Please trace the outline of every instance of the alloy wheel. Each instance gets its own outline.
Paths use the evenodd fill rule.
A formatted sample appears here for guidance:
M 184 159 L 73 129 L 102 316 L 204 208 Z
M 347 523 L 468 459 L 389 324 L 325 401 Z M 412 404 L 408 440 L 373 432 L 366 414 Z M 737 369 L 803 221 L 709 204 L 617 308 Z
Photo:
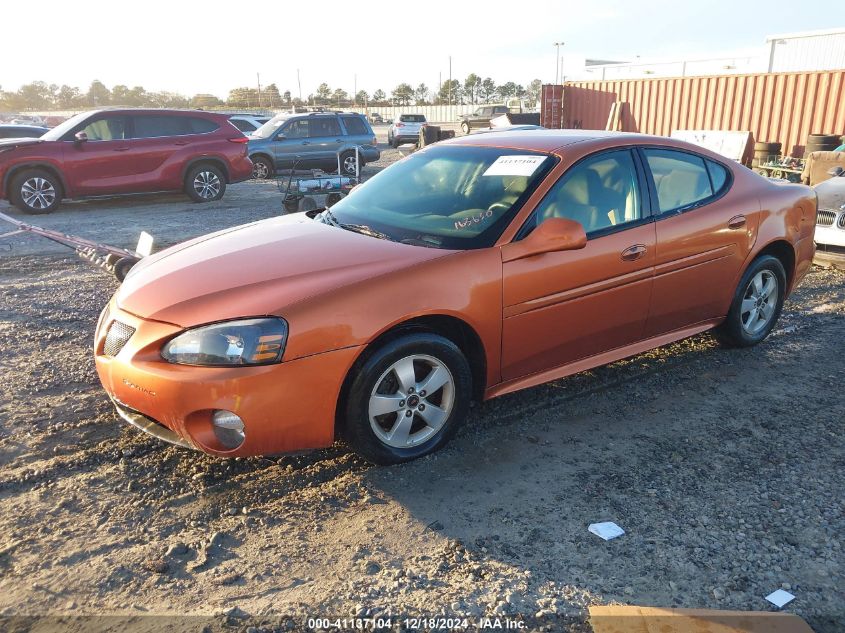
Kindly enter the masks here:
M 741 305 L 740 316 L 742 327 L 746 334 L 755 336 L 769 325 L 774 315 L 778 301 L 778 281 L 776 275 L 771 270 L 762 270 L 754 276 L 746 289 Z
M 356 172 L 356 167 L 357 161 L 354 155 L 350 155 L 343 159 L 343 167 L 347 174 L 354 175 Z
M 206 199 L 213 199 L 219 194 L 221 187 L 221 183 L 217 174 L 211 171 L 199 171 L 195 177 L 193 183 L 194 189 L 201 198 Z
M 409 448 L 424 443 L 441 430 L 451 414 L 455 399 L 455 383 L 451 372 L 443 362 L 429 355 L 415 354 L 396 361 L 382 374 L 371 393 L 368 410 L 371 428 L 380 441 L 393 448 Z
M 42 210 L 51 206 L 54 202 L 56 198 L 56 189 L 50 181 L 40 177 L 32 177 L 25 181 L 21 186 L 21 197 L 24 203 L 30 208 L 37 210 Z
M 269 174 L 269 167 L 265 162 L 261 160 L 257 160 L 253 166 L 253 172 L 252 176 L 256 179 L 264 179 L 268 178 Z

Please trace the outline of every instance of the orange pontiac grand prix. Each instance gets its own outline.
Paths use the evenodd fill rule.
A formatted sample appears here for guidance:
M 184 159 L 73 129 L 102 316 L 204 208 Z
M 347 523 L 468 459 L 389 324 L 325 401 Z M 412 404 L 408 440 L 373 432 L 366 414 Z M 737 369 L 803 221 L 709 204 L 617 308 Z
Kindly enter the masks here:
M 785 299 L 808 270 L 814 253 L 815 195 L 805 186 L 774 183 L 710 151 L 665 137 L 563 130 L 490 133 L 467 136 L 425 148 L 379 173 L 328 210 L 268 219 L 195 239 L 146 258 L 132 270 L 99 319 L 95 342 L 96 365 L 101 381 L 123 419 L 162 439 L 222 456 L 269 454 L 328 446 L 339 436 L 374 463 L 395 463 L 426 455 L 447 443 L 466 416 L 471 400 L 484 400 L 553 380 L 712 329 L 729 345 L 751 346 L 766 338 L 777 320 Z

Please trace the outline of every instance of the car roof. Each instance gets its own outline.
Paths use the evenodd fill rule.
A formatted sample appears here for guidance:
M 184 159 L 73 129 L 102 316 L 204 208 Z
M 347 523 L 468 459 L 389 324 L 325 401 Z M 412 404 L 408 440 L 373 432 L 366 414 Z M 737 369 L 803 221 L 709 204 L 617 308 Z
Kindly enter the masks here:
M 700 154 L 724 160 L 721 156 L 704 148 L 682 141 L 665 137 L 634 133 L 620 132 L 611 132 L 600 130 L 576 130 L 572 129 L 552 130 L 515 130 L 492 133 L 466 135 L 441 142 L 445 144 L 481 146 L 518 149 L 560 154 L 566 148 L 578 144 L 583 146 L 584 152 L 628 145 L 653 145 L 670 146 L 694 151 Z

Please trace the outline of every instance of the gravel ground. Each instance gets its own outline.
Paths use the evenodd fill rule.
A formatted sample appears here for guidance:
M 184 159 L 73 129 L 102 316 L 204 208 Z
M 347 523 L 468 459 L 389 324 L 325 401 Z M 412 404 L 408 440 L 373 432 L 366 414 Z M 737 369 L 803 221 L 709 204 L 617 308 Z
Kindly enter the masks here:
M 162 444 L 119 422 L 97 382 L 90 349 L 97 314 L 117 285 L 109 275 L 30 236 L 0 254 L 0 504 L 0 614 L 13 615 L 184 614 L 215 616 L 208 627 L 270 625 L 278 615 L 295 616 L 291 628 L 304 628 L 304 616 L 399 615 L 499 615 L 524 619 L 533 628 L 580 631 L 586 606 L 607 603 L 773 611 L 763 597 L 781 586 L 797 596 L 784 610 L 804 617 L 817 633 L 833 633 L 845 629 L 845 570 L 841 535 L 845 529 L 845 443 L 842 432 L 841 386 L 845 380 L 845 273 L 815 268 L 789 302 L 773 337 L 751 350 L 726 350 L 706 334 L 608 366 L 478 405 L 455 440 L 441 453 L 398 467 L 371 467 L 339 445 L 323 451 L 271 458 L 222 460 Z M 195 205 L 178 196 L 146 196 L 129 200 L 70 203 L 38 223 L 130 246 L 141 227 L 163 236 L 163 243 L 278 213 L 280 198 L 270 182 L 236 184 L 219 204 Z M 616 521 L 627 534 L 608 543 L 587 532 L 589 522 Z

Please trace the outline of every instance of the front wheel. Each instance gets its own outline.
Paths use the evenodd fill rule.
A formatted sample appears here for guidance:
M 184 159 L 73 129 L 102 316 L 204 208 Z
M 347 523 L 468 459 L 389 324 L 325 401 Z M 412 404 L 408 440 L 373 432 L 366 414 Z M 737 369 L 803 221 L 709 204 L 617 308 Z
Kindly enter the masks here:
M 257 156 L 252 158 L 253 166 L 252 178 L 256 179 L 269 179 L 273 174 L 273 167 L 269 159 L 261 156 Z
M 344 436 L 359 454 L 376 464 L 392 464 L 408 461 L 433 452 L 447 443 L 467 416 L 471 396 L 472 380 L 469 363 L 459 348 L 447 338 L 427 333 L 414 333 L 395 339 L 376 350 L 358 369 L 349 389 L 343 412 Z
M 726 320 L 716 331 L 717 337 L 725 344 L 737 347 L 749 347 L 757 344 L 766 338 L 773 328 L 781 312 L 786 292 L 786 274 L 782 264 L 776 257 L 766 255 L 755 260 L 745 272 L 739 284 Z
M 361 162 L 360 168 L 357 167 L 358 160 L 356 158 L 356 153 L 352 151 L 348 151 L 341 154 L 340 159 L 340 163 L 342 175 L 349 176 L 355 176 L 363 167 L 363 159 Z
M 10 192 L 11 202 L 22 211 L 29 214 L 46 214 L 52 212 L 59 206 L 62 196 L 62 190 L 61 183 L 57 177 L 48 171 L 37 169 L 32 169 L 23 172 L 12 180 Z
M 196 202 L 209 202 L 219 200 L 225 193 L 226 185 L 224 176 L 220 169 L 210 164 L 206 164 L 196 166 L 189 171 L 186 177 L 185 184 L 185 191 L 190 198 Z

